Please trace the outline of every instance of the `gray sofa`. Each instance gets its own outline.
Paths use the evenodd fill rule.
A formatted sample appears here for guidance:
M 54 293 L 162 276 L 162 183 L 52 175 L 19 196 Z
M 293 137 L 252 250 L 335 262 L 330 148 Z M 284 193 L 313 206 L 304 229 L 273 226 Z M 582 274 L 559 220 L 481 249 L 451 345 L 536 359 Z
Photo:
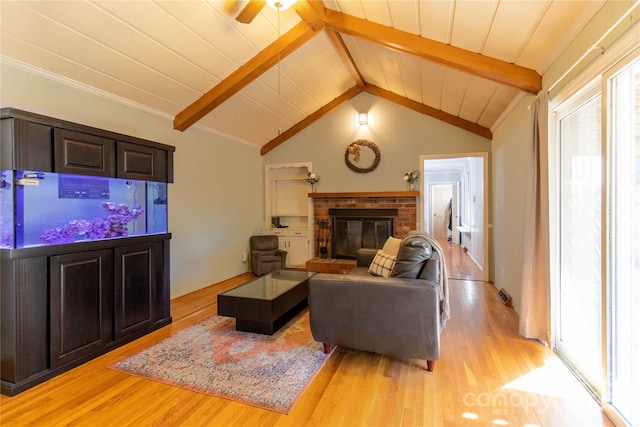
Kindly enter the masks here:
M 309 281 L 309 303 L 311 331 L 315 340 L 324 343 L 325 352 L 335 345 L 397 357 L 427 360 L 427 371 L 433 371 L 434 363 L 440 356 L 440 333 L 449 314 L 446 268 L 441 248 L 435 240 L 424 232 L 412 231 L 401 240 L 395 265 L 389 277 L 374 276 L 367 271 L 378 250 L 362 249 L 358 252 L 357 267 L 345 274 L 316 274 Z

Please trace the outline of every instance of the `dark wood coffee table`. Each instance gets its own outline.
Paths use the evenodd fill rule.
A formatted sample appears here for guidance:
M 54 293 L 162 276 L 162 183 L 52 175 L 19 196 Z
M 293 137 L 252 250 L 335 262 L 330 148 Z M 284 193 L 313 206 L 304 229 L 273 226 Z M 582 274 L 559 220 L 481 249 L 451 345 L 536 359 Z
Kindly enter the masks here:
M 308 301 L 308 279 L 317 273 L 302 271 L 279 270 L 260 277 L 248 283 L 218 295 L 218 315 L 236 317 L 236 330 L 271 335 L 283 326 L 305 307 Z

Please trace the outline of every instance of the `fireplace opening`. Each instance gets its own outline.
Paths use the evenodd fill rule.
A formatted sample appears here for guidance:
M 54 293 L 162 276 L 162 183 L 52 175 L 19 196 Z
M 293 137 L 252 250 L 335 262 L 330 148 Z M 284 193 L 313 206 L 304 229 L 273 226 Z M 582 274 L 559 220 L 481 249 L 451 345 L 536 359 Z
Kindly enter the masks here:
M 335 208 L 328 211 L 331 218 L 332 242 L 332 258 L 341 259 L 356 259 L 358 249 L 363 248 L 381 249 L 388 237 L 395 235 L 395 218 L 398 214 L 398 209 L 370 208 Z

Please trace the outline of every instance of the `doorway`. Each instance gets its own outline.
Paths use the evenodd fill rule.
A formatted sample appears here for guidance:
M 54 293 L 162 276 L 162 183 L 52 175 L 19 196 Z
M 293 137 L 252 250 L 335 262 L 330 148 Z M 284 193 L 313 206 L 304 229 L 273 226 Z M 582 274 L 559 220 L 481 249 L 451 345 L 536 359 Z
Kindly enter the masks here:
M 449 155 L 425 155 L 420 157 L 423 179 L 421 188 L 420 221 L 424 230 L 439 239 L 450 240 L 451 244 L 459 245 L 482 271 L 483 280 L 488 281 L 489 277 L 488 264 L 488 255 L 489 251 L 488 238 L 488 153 L 464 153 Z

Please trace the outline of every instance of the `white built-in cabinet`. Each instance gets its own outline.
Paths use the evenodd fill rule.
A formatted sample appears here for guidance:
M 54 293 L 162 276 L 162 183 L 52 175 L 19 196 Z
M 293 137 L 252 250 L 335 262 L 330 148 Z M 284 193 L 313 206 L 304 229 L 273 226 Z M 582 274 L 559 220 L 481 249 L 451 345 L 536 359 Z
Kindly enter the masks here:
M 287 267 L 304 267 L 313 254 L 313 220 L 312 203 L 308 195 L 312 188 L 306 180 L 307 174 L 311 169 L 311 163 L 288 163 L 286 164 L 273 164 L 265 166 L 265 225 L 266 233 L 277 235 L 279 239 L 279 248 L 288 251 L 287 260 Z

